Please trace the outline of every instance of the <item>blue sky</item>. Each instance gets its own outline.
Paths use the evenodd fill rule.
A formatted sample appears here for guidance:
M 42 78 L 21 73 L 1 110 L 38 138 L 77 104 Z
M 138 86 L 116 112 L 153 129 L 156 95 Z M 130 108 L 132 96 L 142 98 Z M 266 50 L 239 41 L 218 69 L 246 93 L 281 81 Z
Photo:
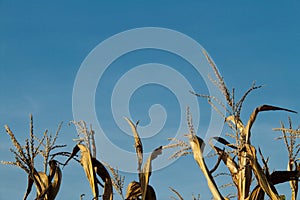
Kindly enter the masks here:
M 58 1 L 46 2 L 36 1 L 26 2 L 1 0 L 0 5 L 0 126 L 9 125 L 22 141 L 28 132 L 29 112 L 34 115 L 35 129 L 36 133 L 42 133 L 46 128 L 55 133 L 59 121 L 65 121 L 58 143 L 66 143 L 70 152 L 74 144 L 72 138 L 76 137 L 75 130 L 66 124 L 73 119 L 72 106 L 72 93 L 76 75 L 82 63 L 87 56 L 99 43 L 116 34 L 131 29 L 143 27 L 161 27 L 178 31 L 194 39 L 206 49 L 215 61 L 230 88 L 235 87 L 238 96 L 248 88 L 254 79 L 259 84 L 265 84 L 264 88 L 252 94 L 247 101 L 242 114 L 244 121 L 255 107 L 262 104 L 272 104 L 300 111 L 299 75 L 300 17 L 300 2 L 295 0 L 283 2 L 279 1 L 250 2 L 234 1 L 214 1 L 206 2 L 190 1 L 183 3 L 179 1 L 123 1 L 110 3 L 92 1 L 88 4 L 77 1 Z M 129 151 L 134 151 L 132 138 L 122 133 L 112 120 L 108 104 L 113 85 L 124 72 L 134 66 L 151 62 L 157 62 L 172 66 L 190 79 L 196 91 L 207 91 L 202 80 L 195 75 L 194 71 L 181 67 L 188 65 L 183 60 L 165 52 L 149 50 L 127 54 L 115 61 L 99 84 L 95 95 L 97 116 L 106 131 L 114 133 L 109 136 L 113 143 Z M 157 146 L 166 144 L 165 138 L 175 136 L 181 112 L 177 109 L 178 102 L 172 93 L 162 87 L 155 85 L 148 85 L 135 92 L 130 103 L 130 110 L 133 120 L 141 119 L 141 125 L 149 124 L 148 110 L 151 105 L 158 103 L 164 105 L 168 116 L 164 129 L 152 139 L 145 139 L 145 148 L 149 151 Z M 166 167 L 152 174 L 150 183 L 156 190 L 158 199 L 167 199 L 172 193 L 168 190 L 169 186 L 174 187 L 188 199 L 194 194 L 200 193 L 203 200 L 210 197 L 205 180 L 191 157 L 185 157 Z M 280 119 L 287 123 L 287 113 L 265 113 L 259 116 L 259 121 L 253 128 L 253 143 L 260 146 L 267 156 L 276 155 L 270 159 L 271 169 L 286 169 L 285 150 L 282 142 L 272 140 L 280 134 L 272 132 L 271 128 L 278 127 Z M 71 163 L 63 172 L 63 185 L 57 199 L 78 199 L 81 193 L 85 193 L 88 200 L 92 196 L 83 172 L 77 163 Z M 26 174 L 19 169 L 0 165 L 0 199 L 19 199 L 23 196 L 26 186 Z M 0 160 L 14 160 L 8 149 L 11 145 L 8 137 L 2 127 L 0 145 Z M 199 101 L 202 112 L 200 126 L 206 129 L 209 116 L 203 115 L 210 109 L 204 101 Z M 138 178 L 135 174 L 126 173 L 126 183 Z M 292 115 L 295 127 L 299 124 L 299 115 Z M 280 193 L 287 193 L 288 187 L 280 187 Z M 225 194 L 229 192 L 221 190 Z

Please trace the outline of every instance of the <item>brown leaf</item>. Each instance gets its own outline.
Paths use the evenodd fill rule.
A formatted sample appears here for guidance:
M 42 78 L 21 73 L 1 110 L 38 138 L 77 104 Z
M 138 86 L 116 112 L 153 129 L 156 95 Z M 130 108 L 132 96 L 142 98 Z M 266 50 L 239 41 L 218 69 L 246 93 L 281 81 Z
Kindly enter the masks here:
M 134 181 L 128 184 L 125 200 L 138 200 L 142 196 L 141 185 L 139 182 Z M 145 199 L 148 200 L 156 200 L 156 195 L 154 190 L 152 186 L 148 185 Z
M 238 185 L 239 176 L 238 175 L 238 166 L 237 164 L 229 154 L 223 150 L 215 146 L 213 146 L 213 148 L 216 152 L 221 158 L 224 164 L 226 165 L 229 170 L 231 174 L 232 179 L 235 185 Z
M 246 200 L 264 200 L 265 193 L 259 185 L 257 186 L 256 186 Z
M 32 189 L 32 184 L 33 186 L 34 180 L 29 176 L 31 175 L 28 175 L 28 179 L 26 180 L 28 180 L 26 192 L 23 198 L 23 200 L 26 200 Z
M 217 186 L 212 176 L 209 171 L 203 158 L 203 156 L 202 151 L 203 151 L 202 147 L 204 143 L 202 139 L 197 137 L 197 136 L 190 134 L 190 144 L 193 152 L 194 158 L 202 171 L 207 181 L 208 185 L 209 188 L 215 200 L 224 200 L 224 198 L 219 191 Z
M 151 154 L 148 159 L 143 168 L 142 173 L 140 173 L 140 180 L 142 192 L 142 200 L 146 200 L 147 188 L 148 188 L 149 180 L 150 177 L 152 172 L 152 162 L 157 156 L 162 154 L 162 146 L 156 148 Z
M 281 198 L 278 194 L 276 189 L 272 183 L 264 173 L 262 169 L 257 160 L 255 147 L 247 144 L 244 146 L 246 147 L 247 155 L 248 156 L 250 160 L 250 164 L 255 175 L 258 183 L 259 185 L 266 194 L 273 200 L 280 200 Z
M 130 185 L 128 185 L 125 199 L 128 200 L 134 200 L 139 198 L 142 194 L 140 184 L 139 182 L 134 181 L 130 183 L 128 184 Z
M 138 161 L 138 170 L 140 173 L 141 169 L 141 168 L 143 160 L 143 148 L 142 143 L 140 139 L 139 135 L 137 131 L 137 126 L 138 122 L 136 125 L 129 119 L 125 117 L 126 122 L 127 121 L 131 128 L 134 136 L 135 143 L 135 147 L 137 155 Z
M 62 179 L 62 173 L 56 161 L 55 160 L 51 160 L 49 163 L 50 167 L 50 176 L 51 174 L 51 168 L 54 171 L 53 182 L 51 177 L 48 181 L 52 181 L 51 185 L 51 188 L 49 196 L 49 200 L 51 199 L 54 200 L 57 195 L 60 188 L 61 183 Z
M 78 153 L 80 149 L 78 145 L 76 145 L 73 149 L 72 153 L 71 154 L 67 160 L 63 165 L 66 166 L 69 161 Z
M 290 112 L 294 113 L 298 113 L 295 111 L 291 110 L 274 106 L 268 105 L 263 105 L 256 108 L 255 108 L 250 117 L 246 126 L 243 130 L 243 134 L 241 135 L 244 135 L 246 140 L 245 142 L 248 143 L 250 142 L 250 133 L 252 126 L 254 123 L 259 112 L 270 111 L 278 111 L 278 110 Z
M 34 182 L 36 186 L 37 190 L 37 198 L 35 199 L 39 199 L 43 197 L 41 196 L 44 196 L 46 190 L 49 186 L 48 177 L 44 172 L 35 172 L 34 175 Z
M 77 145 L 80 150 L 81 154 L 81 159 L 80 161 L 82 166 L 89 181 L 91 189 L 92 189 L 93 195 L 95 199 L 98 199 L 99 194 L 96 177 L 95 178 L 95 173 L 92 162 L 92 158 L 89 149 L 85 146 L 81 144 L 79 144 Z
M 214 139 L 224 145 L 225 145 L 234 149 L 238 149 L 237 148 L 234 144 L 232 144 L 225 139 L 221 137 L 212 137 L 212 139 Z
M 300 172 L 298 171 L 275 171 L 271 174 L 270 178 L 271 182 L 275 185 L 276 184 L 282 183 L 290 181 L 297 181 L 297 183 L 300 176 Z
M 113 198 L 113 191 L 111 178 L 107 170 L 101 162 L 94 158 L 92 158 L 92 161 L 96 174 L 99 175 L 105 184 L 104 187 L 104 191 L 102 196 L 103 198 L 103 200 L 112 200 Z

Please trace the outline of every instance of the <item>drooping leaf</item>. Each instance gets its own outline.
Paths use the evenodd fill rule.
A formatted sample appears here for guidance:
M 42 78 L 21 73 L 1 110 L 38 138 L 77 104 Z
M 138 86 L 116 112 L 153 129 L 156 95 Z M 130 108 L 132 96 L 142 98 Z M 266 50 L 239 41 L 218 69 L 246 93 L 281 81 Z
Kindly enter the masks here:
M 72 153 L 71 154 L 67 160 L 63 165 L 66 166 L 71 159 L 78 153 L 80 149 L 78 145 L 76 145 L 73 149 Z
M 230 116 L 229 116 L 225 118 L 225 122 L 229 122 L 229 121 L 238 129 L 241 134 L 242 130 L 243 132 L 244 126 L 241 120 L 238 118 L 232 115 Z
M 37 200 L 41 199 L 42 200 L 54 200 L 59 190 L 62 178 L 62 174 L 60 169 L 58 166 L 56 161 L 55 160 L 51 160 L 49 163 L 50 167 L 50 173 L 48 176 L 48 183 L 46 188 L 38 195 Z M 53 179 L 53 183 L 52 181 Z
M 107 170 L 101 162 L 94 158 L 92 158 L 92 163 L 94 167 L 96 174 L 101 177 L 101 178 L 105 184 L 104 187 L 104 191 L 102 196 L 103 198 L 103 200 L 112 200 L 113 198 L 113 188 L 111 178 Z
M 51 176 L 48 181 L 51 181 L 51 188 L 49 196 L 49 200 L 51 199 L 54 200 L 57 195 L 60 188 L 61 183 L 62 179 L 62 174 L 61 170 L 58 165 L 58 164 L 55 160 L 51 160 L 50 162 L 49 160 L 50 170 L 50 176 L 51 174 L 52 176 L 51 171 L 54 171 L 53 182 Z
M 238 166 L 237 164 L 232 157 L 228 153 L 221 149 L 215 146 L 213 146 L 213 148 L 215 151 L 220 157 L 223 162 L 227 167 L 229 170 L 231 174 L 232 179 L 235 185 L 238 185 L 239 178 L 238 173 Z
M 96 200 L 98 199 L 99 193 L 97 184 L 97 180 L 95 176 L 95 173 L 92 162 L 92 158 L 89 150 L 86 146 L 81 144 L 77 144 L 76 147 L 74 147 L 73 151 L 70 157 L 66 162 L 65 164 L 74 156 L 75 156 L 79 149 L 81 153 L 81 157 L 80 162 L 85 172 L 87 178 L 90 184 L 90 186 L 92 190 L 93 195 Z
M 275 185 L 276 184 L 282 183 L 290 181 L 297 181 L 297 183 L 300 176 L 300 171 L 275 171 L 271 174 L 270 178 L 271 182 Z
M 34 182 L 36 186 L 37 190 L 37 198 L 35 199 L 39 199 L 43 197 L 46 192 L 46 190 L 49 186 L 48 177 L 44 172 L 35 172 L 34 175 Z
M 285 111 L 294 113 L 298 113 L 295 111 L 279 107 L 268 105 L 263 105 L 256 108 L 255 108 L 250 117 L 245 128 L 243 130 L 243 134 L 247 140 L 244 142 L 249 143 L 250 139 L 250 133 L 252 126 L 254 123 L 259 112 L 270 111 L 280 111 L 278 110 Z
M 148 159 L 143 168 L 142 173 L 141 172 L 139 176 L 140 178 L 141 187 L 142 193 L 142 200 L 146 200 L 147 188 L 148 188 L 149 180 L 150 177 L 152 172 L 152 162 L 157 156 L 162 154 L 162 146 L 156 148 L 151 154 Z M 155 192 L 154 193 L 155 195 Z
M 156 200 L 156 196 L 154 188 L 150 185 L 147 185 L 147 190 L 145 200 Z
M 212 139 L 214 139 L 220 143 L 229 147 L 234 148 L 232 149 L 237 149 L 237 147 L 233 144 L 232 144 L 225 139 L 221 137 L 212 137 Z
M 190 144 L 193 152 L 194 158 L 202 171 L 207 181 L 208 185 L 209 188 L 215 200 L 224 200 L 224 198 L 219 191 L 217 186 L 213 178 L 208 169 L 203 157 L 203 151 L 202 147 L 204 143 L 202 139 L 197 137 L 197 136 L 191 134 L 190 137 Z

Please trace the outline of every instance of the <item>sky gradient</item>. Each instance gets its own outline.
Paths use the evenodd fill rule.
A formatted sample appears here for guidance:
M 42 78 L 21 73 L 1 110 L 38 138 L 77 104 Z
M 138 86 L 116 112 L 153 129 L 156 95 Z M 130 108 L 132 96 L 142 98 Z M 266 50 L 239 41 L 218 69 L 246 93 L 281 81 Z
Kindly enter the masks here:
M 29 132 L 29 113 L 33 114 L 36 135 L 47 129 L 54 133 L 60 121 L 64 122 L 58 144 L 68 144 L 67 150 L 71 151 L 75 143 L 71 140 L 76 137 L 75 129 L 66 124 L 73 119 L 72 108 L 72 93 L 76 75 L 84 59 L 99 43 L 116 34 L 130 29 L 144 27 L 161 27 L 178 31 L 191 37 L 204 47 L 217 65 L 229 88 L 236 88 L 237 97 L 250 87 L 253 81 L 266 86 L 253 93 L 247 100 L 242 113 L 242 120 L 247 121 L 249 115 L 256 106 L 267 104 L 285 107 L 300 112 L 299 74 L 300 18 L 300 2 L 296 0 L 286 1 L 243 2 L 239 1 L 214 1 L 206 2 L 190 1 L 183 3 L 179 1 L 153 1 L 149 2 L 135 1 L 107 3 L 94 1 L 85 4 L 79 1 L 54 1 L 50 2 L 32 1 L 28 2 L 1 0 L 0 5 L 0 121 L 0 159 L 9 161 L 15 159 L 8 149 L 12 146 L 3 126 L 7 123 L 22 142 Z M 113 64 L 97 89 L 96 98 L 97 116 L 108 132 L 115 133 L 109 136 L 114 143 L 130 151 L 134 151 L 132 138 L 127 135 L 119 136 L 120 131 L 111 120 L 111 114 L 107 105 L 113 85 L 124 72 L 139 64 L 154 62 L 166 64 L 174 67 L 191 80 L 196 91 L 205 93 L 207 89 L 203 85 L 203 81 L 192 71 L 182 67 L 188 64 L 174 55 L 152 50 L 145 50 L 123 56 Z M 156 189 L 157 199 L 167 199 L 172 193 L 168 190 L 169 186 L 175 188 L 187 199 L 199 193 L 204 200 L 211 197 L 204 178 L 190 155 L 181 159 L 171 165 L 152 174 L 150 184 Z M 149 124 L 148 108 L 157 103 L 164 105 L 168 115 L 168 119 L 162 132 L 152 139 L 146 139 L 144 144 L 147 151 L 167 143 L 166 138 L 174 136 L 179 120 L 178 102 L 172 93 L 156 85 L 143 87 L 134 94 L 130 103 L 130 110 L 134 120 L 141 119 L 141 125 Z M 279 127 L 280 119 L 286 123 L 288 114 L 280 112 L 260 114 L 253 130 L 253 144 L 261 147 L 266 157 L 270 156 L 270 169 L 286 169 L 286 152 L 282 141 L 273 140 L 281 134 L 272 132 L 270 128 Z M 80 194 L 86 193 L 85 199 L 91 199 L 91 192 L 83 172 L 78 163 L 73 162 L 63 170 L 62 188 L 56 199 L 79 199 Z M 0 199 L 21 199 L 26 189 L 26 176 L 23 171 L 15 167 L 0 165 Z M 205 129 L 209 120 L 204 114 L 210 109 L 204 100 L 198 100 L 202 111 L 200 126 Z M 124 173 L 126 177 L 126 184 L 133 180 L 137 180 L 137 174 Z M 299 115 L 292 115 L 295 128 L 300 124 Z M 287 184 L 279 189 L 279 193 L 289 193 Z M 221 193 L 228 194 L 227 188 Z M 34 191 L 29 198 L 34 199 Z M 120 198 L 115 194 L 116 199 Z

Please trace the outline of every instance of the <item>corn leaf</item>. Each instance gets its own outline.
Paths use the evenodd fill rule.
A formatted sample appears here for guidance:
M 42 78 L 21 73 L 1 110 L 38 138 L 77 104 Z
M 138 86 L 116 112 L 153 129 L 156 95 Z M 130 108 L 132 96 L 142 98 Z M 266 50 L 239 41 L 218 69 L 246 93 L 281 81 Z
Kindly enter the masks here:
M 140 184 L 139 182 L 134 181 L 130 183 L 129 184 L 127 188 L 126 197 L 125 195 L 125 200 L 133 200 L 138 199 L 141 195 L 142 197 L 142 194 Z
M 247 153 L 247 154 L 250 160 L 250 164 L 255 175 L 258 183 L 259 185 L 266 194 L 273 200 L 281 200 L 281 198 L 278 194 L 276 190 L 276 189 L 272 183 L 264 173 L 262 169 L 257 160 L 255 147 L 252 146 L 248 144 L 245 145 Z
M 30 176 L 29 174 L 28 176 L 27 183 L 27 187 L 26 192 L 23 198 L 23 200 L 27 200 L 27 198 L 30 193 L 31 192 L 34 181 Z
M 231 174 L 232 180 L 237 187 L 239 179 L 238 172 L 238 166 L 237 164 L 229 154 L 223 150 L 215 146 L 213 146 L 213 148 L 217 154 L 221 157 L 221 159 L 225 165 L 226 165 L 229 170 Z
M 197 137 L 197 136 L 191 134 L 190 137 L 190 144 L 193 152 L 194 158 L 202 171 L 207 181 L 208 185 L 209 188 L 215 200 L 224 200 L 224 198 L 219 191 L 217 186 L 214 180 L 207 167 L 203 157 L 203 151 L 202 147 L 204 143 L 202 139 Z
M 141 140 L 137 131 L 137 126 L 138 122 L 137 124 L 133 124 L 133 122 L 129 119 L 125 117 L 125 119 L 128 123 L 130 126 L 132 130 L 135 142 L 135 147 L 138 160 L 138 170 L 140 173 L 141 169 L 143 160 L 143 148 Z
M 52 175 L 51 172 L 52 171 L 54 171 L 53 182 L 51 184 L 51 188 L 49 196 L 49 200 L 51 199 L 54 200 L 57 195 L 60 188 L 61 183 L 62 179 L 62 174 L 61 170 L 57 164 L 57 162 L 53 160 L 49 162 L 50 168 L 50 176 Z M 48 181 L 52 181 L 52 177 L 50 177 Z
M 147 185 L 147 190 L 145 200 L 156 200 L 156 196 L 155 191 L 151 185 Z
M 147 191 L 149 182 L 149 179 L 151 175 L 152 171 L 152 162 L 157 156 L 162 154 L 162 146 L 159 146 L 161 147 L 156 148 L 151 154 L 148 159 L 143 168 L 142 173 L 141 172 L 139 176 L 140 178 L 141 187 L 142 193 L 142 200 L 146 200 L 146 194 L 151 195 L 151 199 L 153 199 L 153 194 L 152 192 L 148 193 Z M 155 196 L 155 191 L 154 194 Z M 155 198 L 156 200 L 156 197 Z
M 212 137 L 212 139 L 214 139 L 220 143 L 226 146 L 230 147 L 234 149 L 238 149 L 237 148 L 234 144 L 232 144 L 225 139 L 221 137 Z
M 264 200 L 265 193 L 259 185 L 257 186 L 256 186 L 246 200 Z
M 134 181 L 128 184 L 125 200 L 136 200 L 140 199 L 141 196 L 142 198 L 141 184 L 138 182 Z M 154 190 L 152 186 L 148 185 L 147 188 L 146 196 L 146 200 L 156 200 L 156 195 Z
M 63 165 L 66 166 L 71 159 L 78 153 L 80 149 L 78 145 L 76 145 L 73 149 L 72 153 L 71 154 L 67 160 Z
M 35 172 L 34 175 L 34 182 L 36 186 L 37 190 L 37 198 L 35 199 L 44 199 L 42 198 L 44 195 L 46 190 L 49 186 L 48 177 L 44 172 Z
M 113 188 L 111 178 L 107 170 L 101 162 L 94 158 L 92 158 L 92 163 L 94 168 L 97 175 L 101 177 L 101 178 L 105 184 L 104 187 L 104 191 L 102 196 L 103 200 L 112 200 L 113 198 Z
M 298 180 L 300 176 L 300 171 L 274 171 L 271 175 L 270 179 L 271 181 L 274 185 L 277 184 L 286 182 L 290 181 L 294 181 L 298 182 Z
M 246 141 L 246 143 L 249 143 L 250 137 L 250 133 L 252 126 L 254 123 L 259 112 L 268 111 L 280 111 L 278 110 L 285 111 L 294 113 L 298 113 L 295 111 L 291 110 L 274 106 L 268 105 L 263 105 L 256 108 L 255 108 L 250 117 L 246 126 L 243 130 L 243 135 L 245 135 Z
M 229 122 L 229 121 L 238 129 L 241 134 L 242 130 L 243 132 L 244 126 L 241 120 L 233 115 L 232 115 L 230 116 L 229 116 L 225 118 L 225 122 Z

